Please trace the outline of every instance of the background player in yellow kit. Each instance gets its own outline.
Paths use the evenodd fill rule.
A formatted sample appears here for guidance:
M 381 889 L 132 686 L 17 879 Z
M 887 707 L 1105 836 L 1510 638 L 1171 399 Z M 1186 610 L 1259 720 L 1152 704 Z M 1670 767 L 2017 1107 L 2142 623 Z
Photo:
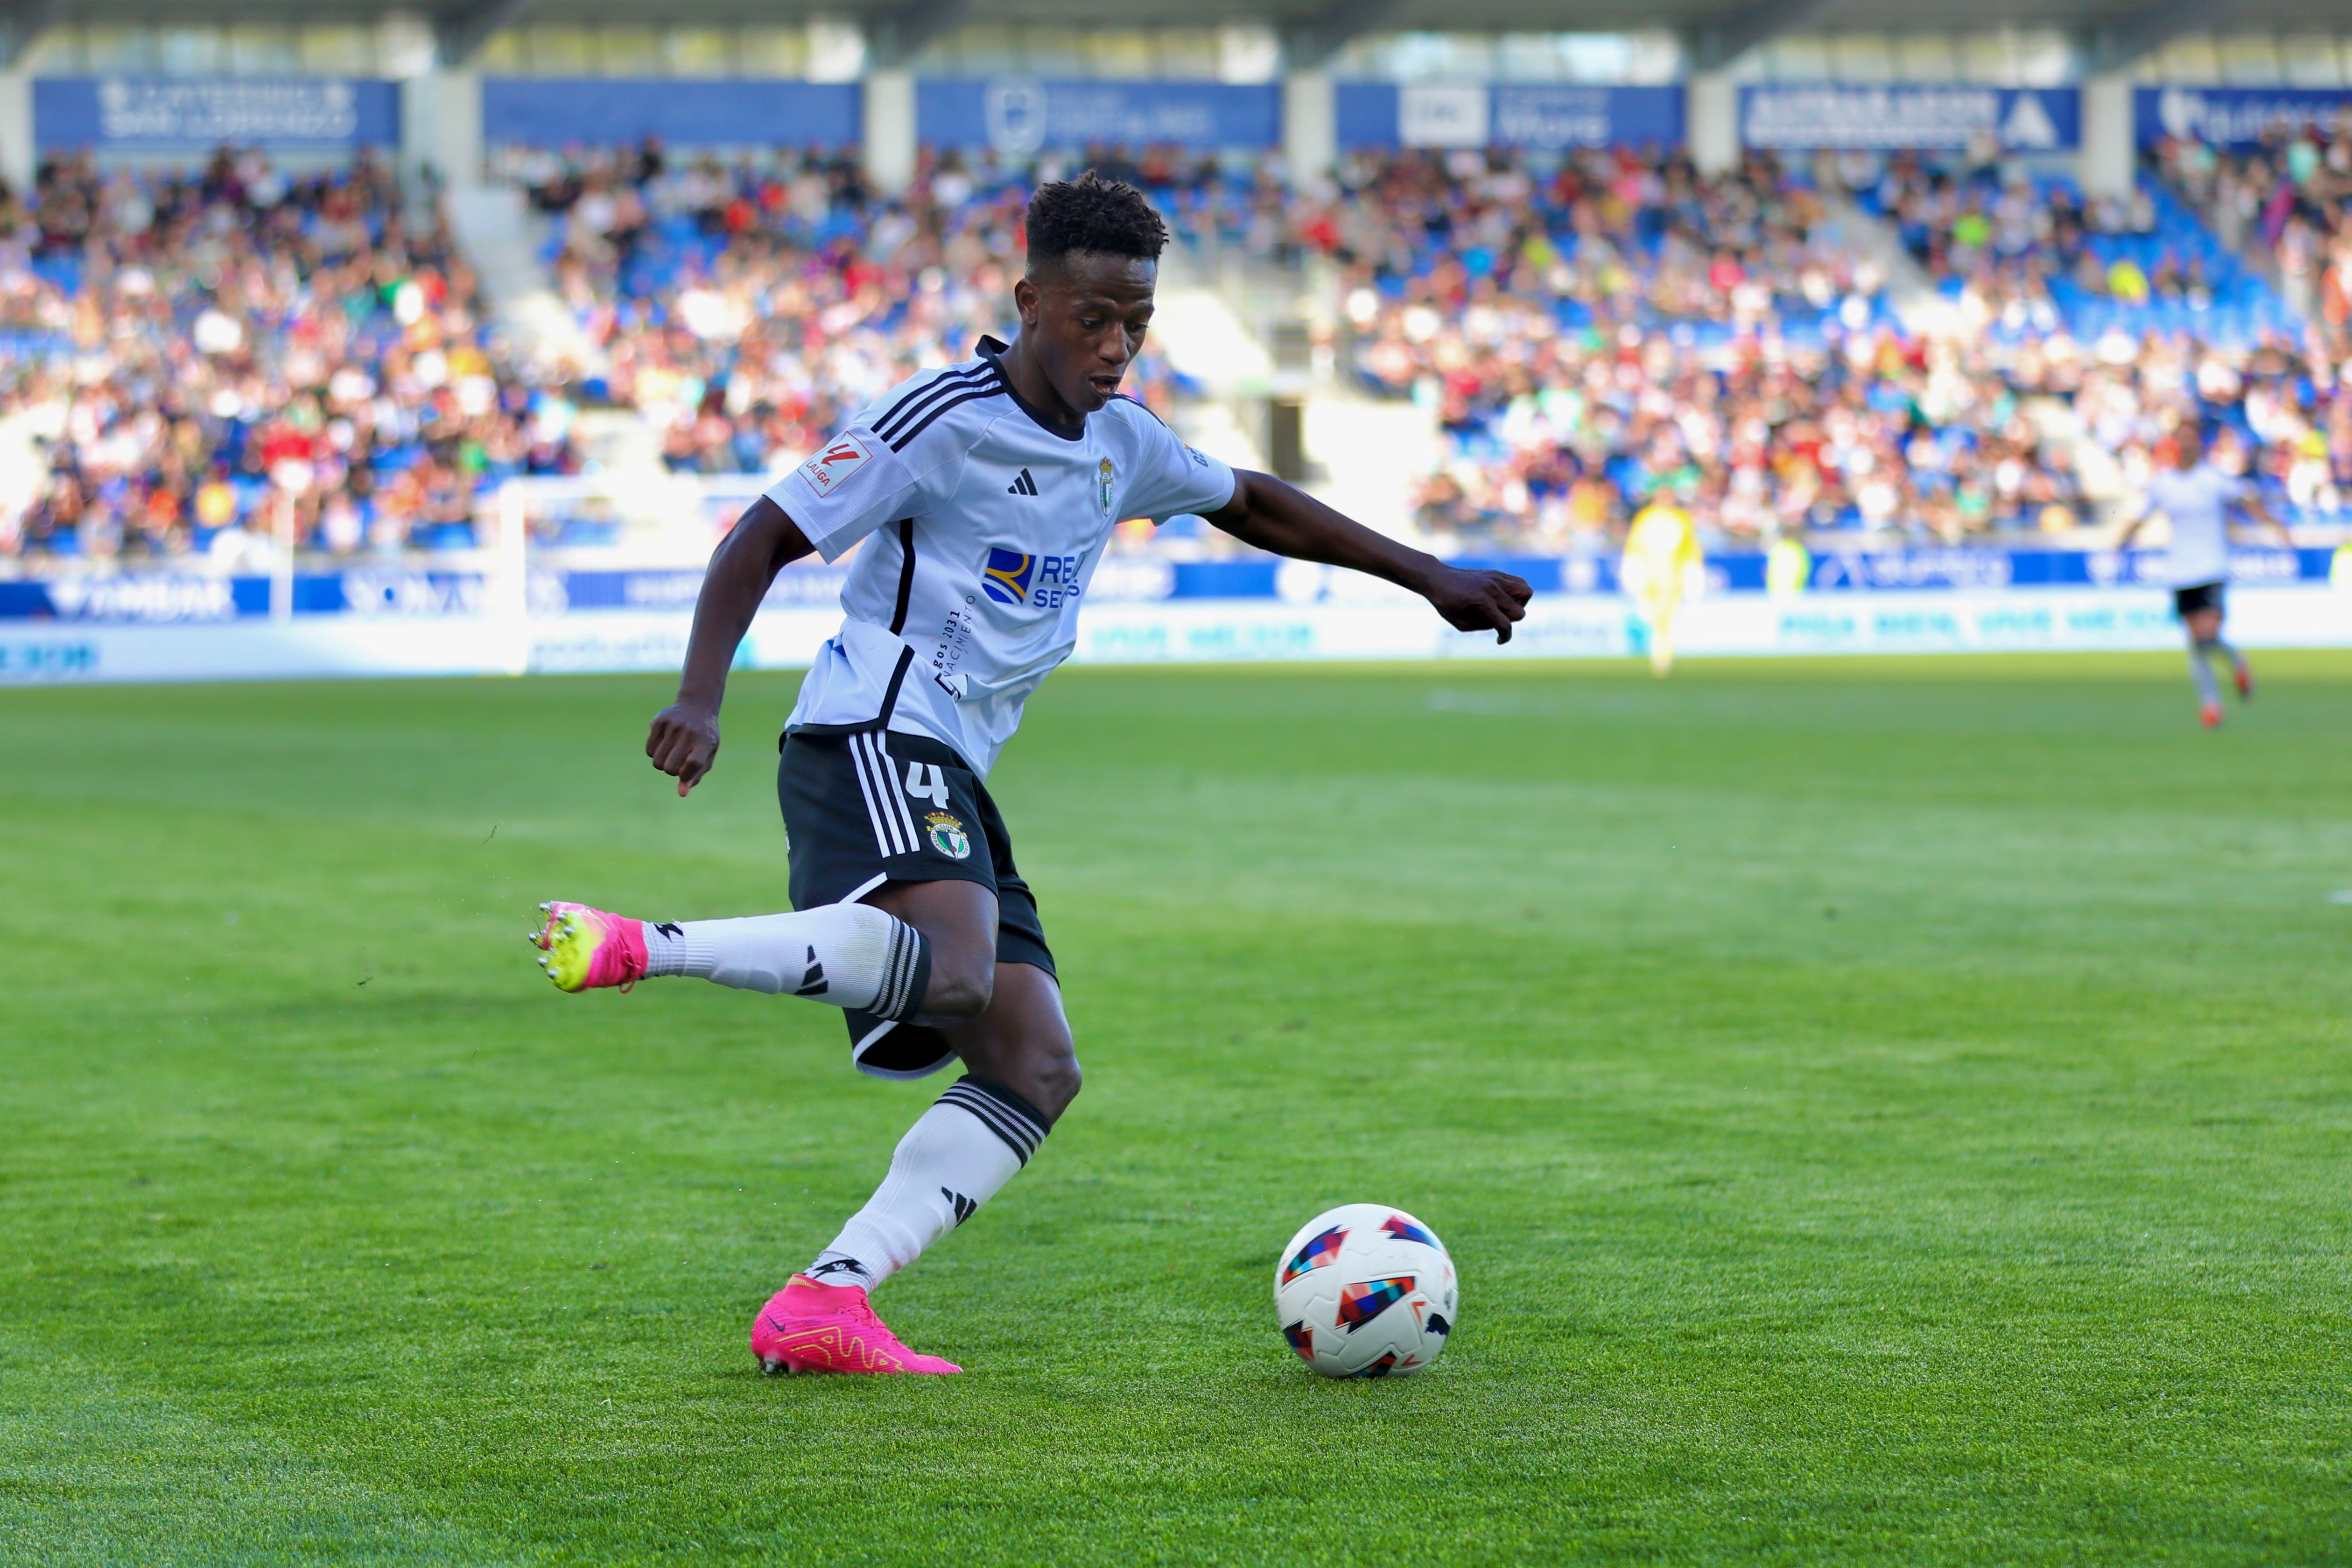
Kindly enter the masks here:
M 1637 613 L 1647 630 L 1648 648 L 1654 673 L 1662 677 L 1670 671 L 1675 654 L 1674 622 L 1685 591 L 1686 580 L 1704 564 L 1692 520 L 1671 493 L 1661 488 L 1633 519 L 1626 539 L 1620 569 L 1621 584 L 1634 601 Z

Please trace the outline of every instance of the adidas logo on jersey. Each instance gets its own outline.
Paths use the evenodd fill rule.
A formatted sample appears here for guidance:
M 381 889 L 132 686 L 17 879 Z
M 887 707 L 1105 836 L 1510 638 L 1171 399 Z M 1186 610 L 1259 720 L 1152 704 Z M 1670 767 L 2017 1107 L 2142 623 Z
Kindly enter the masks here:
M 1039 494 L 1038 488 L 1029 470 L 1024 467 L 1019 472 L 1013 483 L 1008 486 L 1007 493 L 1026 496 L 1035 496 Z

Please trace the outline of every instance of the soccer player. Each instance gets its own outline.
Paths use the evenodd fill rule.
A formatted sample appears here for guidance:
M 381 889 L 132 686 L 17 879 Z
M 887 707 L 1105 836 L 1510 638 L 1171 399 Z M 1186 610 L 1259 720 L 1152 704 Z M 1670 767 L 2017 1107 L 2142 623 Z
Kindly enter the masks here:
M 985 781 L 1035 688 L 1076 647 L 1076 616 L 1108 538 L 1120 519 L 1195 513 L 1265 551 L 1367 572 L 1420 593 L 1455 628 L 1509 637 L 1531 590 L 1509 574 L 1457 569 L 1368 530 L 1269 475 L 1236 470 L 1188 447 L 1118 387 L 1149 328 L 1165 226 L 1138 190 L 1089 174 L 1038 189 L 1026 211 L 1027 271 L 1013 289 L 1020 329 L 1012 346 L 983 337 L 972 360 L 910 378 L 866 406 L 801 468 L 752 504 L 715 552 L 700 593 L 677 700 L 654 719 L 645 750 L 684 795 L 709 772 L 719 745 L 719 713 L 732 656 L 780 567 L 814 551 L 831 562 L 863 542 L 842 596 L 845 619 L 805 677 L 782 742 L 777 787 L 788 837 L 790 912 L 692 921 L 636 921 L 567 900 L 546 904 L 541 963 L 566 992 L 685 975 L 841 1008 L 856 1068 L 881 1078 L 919 1079 L 960 1059 L 965 1070 L 901 1139 L 875 1194 L 754 1319 L 751 1350 L 767 1372 L 955 1373 L 956 1365 L 903 1346 L 873 1313 L 868 1293 L 988 1201 L 1032 1158 L 1080 1088 L 1080 1071 L 1040 914 Z
M 1654 674 L 1663 678 L 1670 672 L 1675 658 L 1675 622 L 1691 570 L 1704 562 L 1691 517 L 1663 487 L 1632 521 L 1621 562 L 1621 583 L 1636 602 L 1637 613 L 1646 626 L 1649 653 Z
M 2225 615 L 2224 591 L 2229 571 L 2228 513 L 2234 503 L 2292 542 L 2284 527 L 2267 511 L 2249 480 L 2227 474 L 2205 460 L 2201 435 L 2195 424 L 2184 424 L 2173 433 L 2173 468 L 2151 475 L 2142 508 L 2118 538 L 2116 549 L 2127 549 L 2149 517 L 2159 510 L 2168 518 L 2172 533 L 2166 563 L 2177 610 L 2188 632 L 2189 669 L 2200 701 L 2200 722 L 2210 730 L 2223 723 L 2221 695 L 2210 661 L 2217 651 L 2229 661 L 2241 700 L 2251 701 L 2254 691 L 2251 668 L 2242 654 L 2221 637 Z

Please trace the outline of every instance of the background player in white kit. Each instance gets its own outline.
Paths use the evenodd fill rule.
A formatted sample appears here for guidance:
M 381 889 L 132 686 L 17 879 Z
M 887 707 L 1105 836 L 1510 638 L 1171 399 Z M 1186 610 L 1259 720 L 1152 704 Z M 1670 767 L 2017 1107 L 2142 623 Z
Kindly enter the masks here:
M 2205 460 L 2201 436 L 2195 424 L 2185 424 L 2174 432 L 2174 468 L 2152 474 L 2142 510 L 2119 537 L 2116 549 L 2127 548 L 2150 516 L 2163 512 L 2172 529 L 2167 563 L 2176 607 L 2189 636 L 2189 662 L 2200 703 L 2200 721 L 2209 729 L 2222 723 L 2221 694 L 2210 660 L 2216 652 L 2228 658 L 2241 699 L 2251 700 L 2254 688 L 2251 668 L 2241 653 L 2221 637 L 2229 563 L 2228 514 L 2234 504 L 2287 538 L 2284 529 L 2267 512 L 2250 480 L 2228 474 Z
M 809 998 L 845 1009 L 856 1065 L 879 1077 L 919 1078 L 960 1058 L 967 1070 L 899 1142 L 882 1185 L 826 1248 L 754 1318 L 751 1347 L 765 1370 L 952 1373 L 953 1363 L 907 1350 L 873 1314 L 866 1293 L 977 1209 L 1025 1164 L 1079 1089 L 1080 1075 L 1044 928 L 984 781 L 1034 688 L 1075 648 L 1076 613 L 1117 521 L 1197 513 L 1247 542 L 1281 554 L 1365 571 L 1421 593 L 1455 628 L 1508 636 L 1531 591 L 1509 574 L 1456 569 L 1360 526 L 1279 479 L 1228 467 L 1189 447 L 1118 386 L 1146 334 L 1166 228 L 1139 191 L 1091 174 L 1039 188 L 1027 209 L 1028 273 L 1014 288 L 1021 331 L 1011 347 L 986 338 L 971 362 L 912 377 L 860 412 L 806 464 L 752 505 L 713 556 L 699 599 L 677 700 L 653 721 L 646 752 L 685 795 L 709 769 L 719 743 L 718 717 L 731 657 L 778 570 L 812 550 L 833 561 L 864 542 L 844 592 L 845 622 L 805 678 L 782 746 L 779 776 L 794 912 L 732 920 L 653 923 L 557 901 L 534 940 L 551 979 L 568 992 L 674 974 Z

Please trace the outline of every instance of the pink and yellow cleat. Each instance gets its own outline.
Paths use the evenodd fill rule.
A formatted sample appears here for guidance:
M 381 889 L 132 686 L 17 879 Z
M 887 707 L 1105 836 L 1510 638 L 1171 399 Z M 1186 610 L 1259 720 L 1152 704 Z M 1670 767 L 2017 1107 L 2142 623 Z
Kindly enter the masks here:
M 617 987 L 625 992 L 646 974 L 648 952 L 642 921 L 625 918 L 576 902 L 554 901 L 539 905 L 547 917 L 545 927 L 527 939 L 544 954 L 539 963 L 558 989 L 574 993 L 592 988 Z
M 917 1353 L 903 1345 L 872 1311 L 866 1291 L 861 1288 L 827 1286 L 798 1274 L 757 1314 L 751 1335 L 751 1347 L 764 1373 L 957 1373 L 961 1368 L 940 1358 Z

